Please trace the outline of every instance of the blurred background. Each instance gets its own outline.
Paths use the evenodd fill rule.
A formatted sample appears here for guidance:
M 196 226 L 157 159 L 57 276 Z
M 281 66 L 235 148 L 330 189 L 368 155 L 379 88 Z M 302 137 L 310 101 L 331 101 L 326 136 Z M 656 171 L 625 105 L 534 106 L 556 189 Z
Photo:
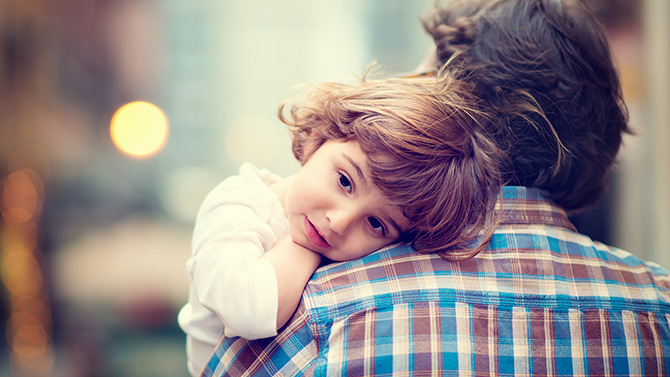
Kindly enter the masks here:
M 275 114 L 278 106 L 298 83 L 320 81 L 350 81 L 362 75 L 374 59 L 386 73 L 414 70 L 432 42 L 421 29 L 419 18 L 430 10 L 434 0 L 197 0 L 0 0 L 0 294 L 0 376 L 186 376 L 184 336 L 176 324 L 176 314 L 186 300 L 188 283 L 184 264 L 190 254 L 190 234 L 196 212 L 206 193 L 222 179 L 237 172 L 240 163 L 247 160 L 283 176 L 296 170 L 287 133 Z M 596 239 L 627 249 L 643 258 L 670 267 L 670 126 L 670 3 L 665 0 L 591 0 L 607 27 L 622 79 L 632 125 L 639 135 L 627 138 L 619 166 L 612 175 L 610 192 L 599 206 L 574 218 L 579 228 Z

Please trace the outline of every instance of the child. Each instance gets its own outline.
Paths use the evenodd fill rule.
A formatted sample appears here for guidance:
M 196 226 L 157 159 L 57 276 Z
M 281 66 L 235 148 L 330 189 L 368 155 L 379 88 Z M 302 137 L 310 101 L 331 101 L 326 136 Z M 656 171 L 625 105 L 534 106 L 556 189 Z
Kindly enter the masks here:
M 455 258 L 473 252 L 469 249 L 481 230 L 488 235 L 495 227 L 492 208 L 500 186 L 498 167 L 501 154 L 483 130 L 483 124 L 490 121 L 464 83 L 444 76 L 437 78 L 402 78 L 363 82 L 353 86 L 331 83 L 313 84 L 303 100 L 280 106 L 279 116 L 292 130 L 294 155 L 303 165 L 296 174 L 283 179 L 249 164 L 242 165 L 239 175 L 226 179 L 207 196 L 197 216 L 192 242 L 193 254 L 186 266 L 192 281 L 189 301 L 180 312 L 179 323 L 188 336 L 187 345 L 190 374 L 200 373 L 222 335 L 252 339 L 271 337 L 290 318 L 298 304 L 305 285 L 322 260 L 343 261 L 358 258 L 396 242 L 410 242 L 420 252 L 437 252 Z

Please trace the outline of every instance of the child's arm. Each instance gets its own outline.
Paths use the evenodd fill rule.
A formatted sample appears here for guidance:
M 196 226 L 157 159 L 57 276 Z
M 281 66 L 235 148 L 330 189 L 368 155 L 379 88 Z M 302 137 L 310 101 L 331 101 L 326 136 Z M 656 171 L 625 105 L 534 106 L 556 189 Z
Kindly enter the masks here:
M 277 280 L 278 294 L 277 330 L 283 326 L 293 314 L 298 305 L 305 287 L 309 279 L 319 265 L 321 260 L 321 255 L 303 247 L 293 242 L 289 235 L 282 239 L 273 247 L 262 256 L 267 259 L 274 268 Z
M 190 296 L 181 325 L 202 339 L 210 338 L 211 342 L 216 342 L 220 334 L 220 322 L 224 325 L 225 335 L 230 337 L 239 336 L 249 339 L 267 338 L 276 334 L 277 324 L 282 324 L 288 320 L 297 306 L 305 284 L 319 263 L 320 256 L 291 244 L 290 239 L 277 239 L 275 230 L 268 221 L 274 212 L 277 217 L 279 212 L 276 195 L 268 194 L 266 189 L 256 189 L 258 185 L 248 183 L 249 176 L 232 176 L 213 189 L 208 195 L 199 211 L 194 229 L 192 243 L 193 254 L 186 265 L 191 279 Z M 265 250 L 270 254 L 270 258 L 264 258 Z
M 248 177 L 233 176 L 214 188 L 206 198 L 198 214 L 193 234 L 192 244 L 193 254 L 186 265 L 191 279 L 191 292 L 189 302 L 190 318 L 183 320 L 192 333 L 199 333 L 202 338 L 211 335 L 218 338 L 218 321 L 210 319 L 213 312 L 224 325 L 225 335 L 230 337 L 239 336 L 249 339 L 263 338 L 275 335 L 278 327 L 283 325 L 291 316 L 298 304 L 306 283 L 320 262 L 320 255 L 303 248 L 292 242 L 289 236 L 277 240 L 275 231 L 268 222 L 272 210 L 277 210 L 277 194 L 269 195 L 266 190 L 249 191 Z

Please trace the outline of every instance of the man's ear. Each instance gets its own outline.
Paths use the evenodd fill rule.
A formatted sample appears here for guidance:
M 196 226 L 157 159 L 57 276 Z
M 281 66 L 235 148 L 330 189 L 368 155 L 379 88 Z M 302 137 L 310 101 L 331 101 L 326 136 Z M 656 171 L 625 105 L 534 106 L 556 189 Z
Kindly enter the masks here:
M 418 73 L 427 72 L 439 68 L 440 64 L 437 54 L 436 49 L 436 45 L 433 44 L 429 49 L 421 63 L 417 67 L 414 71 Z

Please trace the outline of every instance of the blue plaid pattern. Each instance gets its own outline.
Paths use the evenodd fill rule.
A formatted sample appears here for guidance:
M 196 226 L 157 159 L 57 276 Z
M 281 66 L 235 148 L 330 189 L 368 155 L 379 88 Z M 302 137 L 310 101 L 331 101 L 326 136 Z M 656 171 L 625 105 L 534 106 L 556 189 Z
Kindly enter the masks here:
M 438 256 L 415 253 L 407 246 L 391 247 L 354 261 L 329 265 L 318 269 L 307 286 L 300 305 L 293 317 L 275 338 L 253 341 L 237 338 L 223 339 L 204 372 L 204 376 L 366 376 L 370 375 L 427 376 L 521 376 L 544 375 L 597 376 L 666 376 L 670 354 L 670 274 L 661 267 L 641 260 L 625 251 L 605 246 L 577 233 L 563 210 L 543 198 L 539 190 L 505 186 L 500 206 L 505 218 L 486 250 L 468 261 L 448 262 Z

